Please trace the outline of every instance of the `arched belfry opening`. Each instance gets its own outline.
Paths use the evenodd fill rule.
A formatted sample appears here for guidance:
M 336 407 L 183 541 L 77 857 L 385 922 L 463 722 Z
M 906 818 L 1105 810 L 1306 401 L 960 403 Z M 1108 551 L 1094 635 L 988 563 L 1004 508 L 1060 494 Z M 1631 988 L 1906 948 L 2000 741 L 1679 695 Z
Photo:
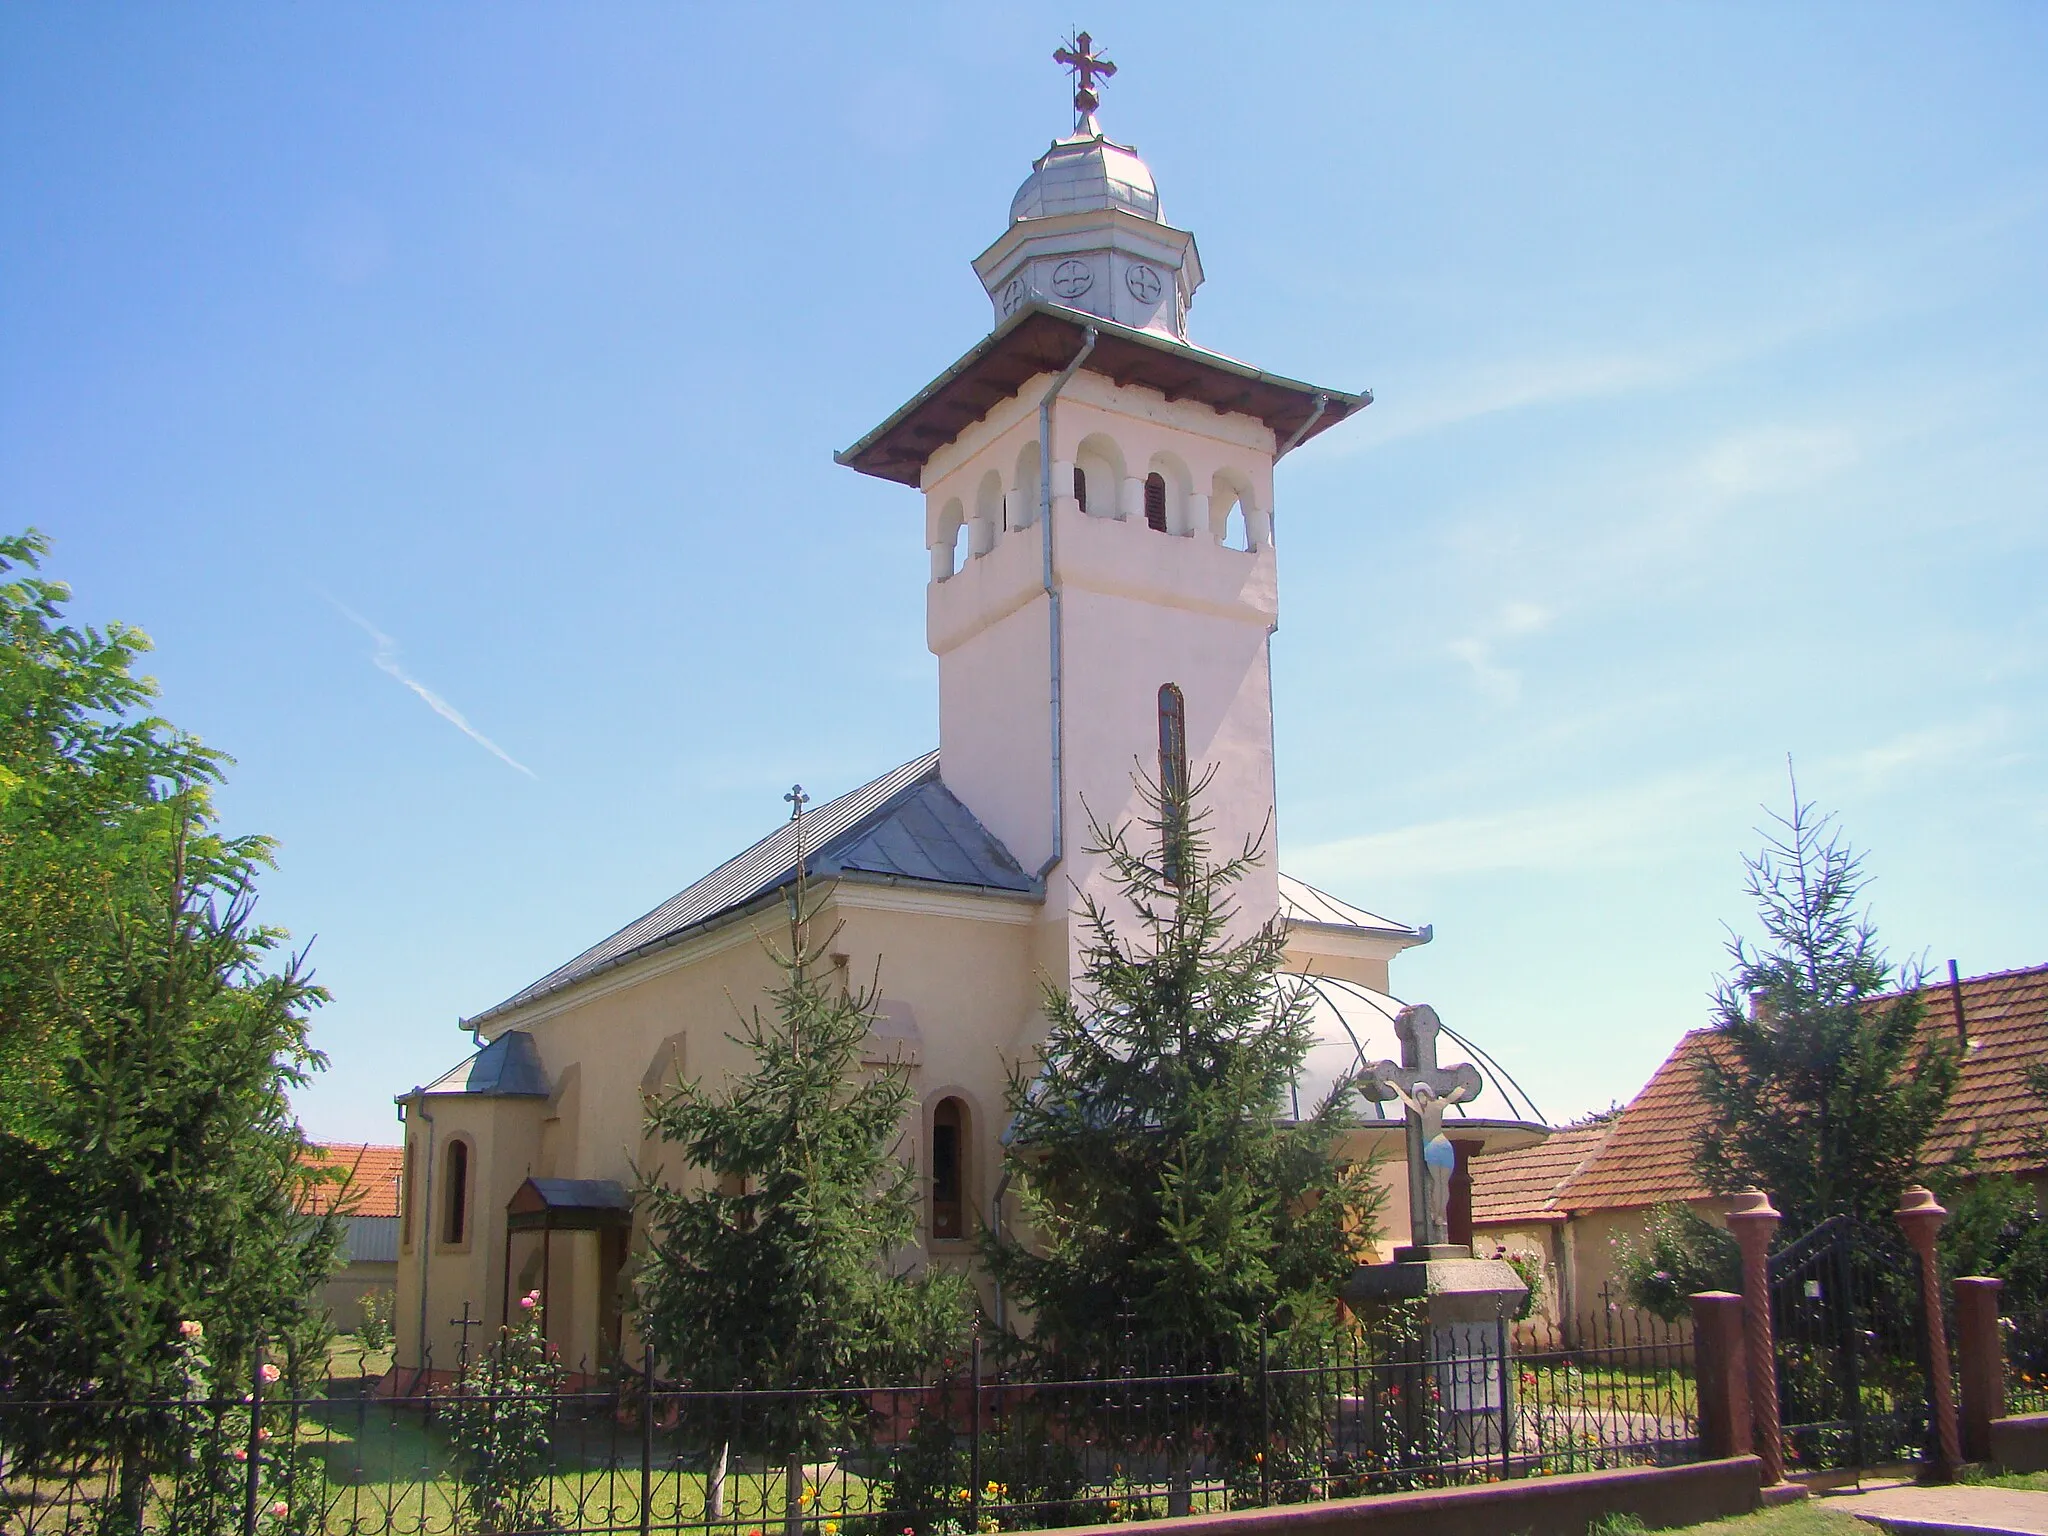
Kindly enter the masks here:
M 1147 475 L 1144 485 L 1144 507 L 1147 526 L 1154 531 L 1164 533 L 1168 531 L 1167 486 L 1163 475 L 1155 471 Z

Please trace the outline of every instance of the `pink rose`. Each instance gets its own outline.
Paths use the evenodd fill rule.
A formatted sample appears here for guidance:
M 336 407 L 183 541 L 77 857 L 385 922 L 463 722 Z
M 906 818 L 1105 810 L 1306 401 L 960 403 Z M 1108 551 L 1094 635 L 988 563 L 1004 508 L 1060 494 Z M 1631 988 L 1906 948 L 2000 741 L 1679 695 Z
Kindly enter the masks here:
M 537 1304 L 537 1296 L 530 1294 L 521 1298 L 520 1304 L 523 1310 L 532 1310 Z
M 274 1518 L 283 1519 L 289 1515 L 289 1505 L 284 1501 L 278 1501 L 271 1506 L 270 1513 Z
M 180 1322 L 179 1331 L 182 1337 L 189 1341 L 195 1341 L 204 1337 L 204 1331 L 202 1323 L 197 1320 L 189 1319 Z
M 267 1384 L 274 1384 L 281 1378 L 281 1370 L 274 1364 L 265 1362 L 260 1368 L 258 1373 L 262 1381 Z

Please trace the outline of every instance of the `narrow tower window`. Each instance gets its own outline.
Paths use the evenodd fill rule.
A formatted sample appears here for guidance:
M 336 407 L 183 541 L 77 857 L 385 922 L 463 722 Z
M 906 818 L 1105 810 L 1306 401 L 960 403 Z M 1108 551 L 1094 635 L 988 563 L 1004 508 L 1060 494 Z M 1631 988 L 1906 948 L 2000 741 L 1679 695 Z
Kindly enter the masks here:
M 1079 510 L 1084 513 L 1087 511 L 1087 488 L 1085 471 L 1078 463 L 1073 470 L 1073 494 Z
M 469 1175 L 469 1147 L 466 1141 L 457 1140 L 450 1143 L 447 1155 L 447 1175 L 448 1189 L 444 1241 L 452 1246 L 465 1240 Z
M 932 1189 L 931 1235 L 935 1240 L 959 1239 L 964 1236 L 964 1137 L 966 1122 L 964 1107 L 958 1098 L 949 1097 L 940 1101 L 933 1111 L 930 1153 Z
M 1149 528 L 1162 533 L 1167 532 L 1167 487 L 1163 476 L 1155 472 L 1148 475 L 1144 484 L 1144 501 L 1146 521 Z
M 1167 816 L 1177 822 L 1185 815 L 1188 780 L 1184 695 L 1177 685 L 1167 682 L 1158 690 L 1158 722 L 1159 784 Z M 1182 873 L 1177 834 L 1178 826 L 1166 829 L 1162 863 L 1167 880 L 1176 885 L 1181 883 Z

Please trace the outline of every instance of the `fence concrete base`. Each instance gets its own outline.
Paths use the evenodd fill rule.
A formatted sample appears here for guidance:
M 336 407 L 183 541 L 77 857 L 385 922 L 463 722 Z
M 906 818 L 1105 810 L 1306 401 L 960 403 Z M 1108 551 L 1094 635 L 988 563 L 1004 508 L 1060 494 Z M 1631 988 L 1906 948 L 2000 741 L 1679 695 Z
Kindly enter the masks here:
M 2048 1470 L 2048 1414 L 2028 1414 L 1993 1418 L 1989 1424 L 1989 1461 L 2003 1472 L 2024 1473 Z
M 1174 1531 L 1196 1536 L 1445 1536 L 1585 1536 L 1590 1523 L 1610 1513 L 1633 1515 L 1650 1529 L 1679 1527 L 1755 1511 L 1761 1504 L 1761 1462 L 1753 1455 L 1665 1468 L 1627 1468 L 1194 1516 L 1170 1522 Z M 1060 1536 L 1131 1536 L 1128 1524 L 1070 1528 Z

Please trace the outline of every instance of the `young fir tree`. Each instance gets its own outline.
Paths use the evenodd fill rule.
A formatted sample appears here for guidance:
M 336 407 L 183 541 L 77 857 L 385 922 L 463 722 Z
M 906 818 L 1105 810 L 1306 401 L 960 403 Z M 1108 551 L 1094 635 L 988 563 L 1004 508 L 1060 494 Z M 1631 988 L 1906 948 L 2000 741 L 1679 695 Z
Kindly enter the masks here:
M 1783 1214 L 1788 1237 L 1840 1212 L 1886 1228 L 1904 1186 L 1929 1175 L 1920 1147 L 1947 1103 L 1959 1065 L 1946 1038 L 1920 1038 L 1919 976 L 1909 968 L 1895 973 L 1857 901 L 1864 883 L 1861 861 L 1813 804 L 1800 800 L 1794 779 L 1789 815 L 1772 814 L 1777 827 L 1745 865 L 1767 942 L 1760 949 L 1735 936 L 1728 945 L 1732 971 L 1717 989 L 1715 1026 L 1724 1049 L 1707 1057 L 1701 1083 L 1715 1115 L 1697 1158 L 1711 1187 L 1727 1192 L 1753 1183 L 1767 1191 Z
M 897 1257 L 915 1237 L 918 1179 L 897 1153 L 913 1091 L 901 1064 L 863 1065 L 863 1046 L 876 1015 L 877 990 L 845 990 L 822 962 L 834 935 L 815 940 L 800 848 L 785 951 L 768 950 L 783 974 L 767 1010 L 751 1009 L 734 1035 L 753 1065 L 721 1094 L 689 1081 L 649 1109 L 648 1125 L 702 1181 L 683 1189 L 644 1169 L 639 1192 L 651 1238 L 637 1281 L 640 1331 L 667 1369 L 698 1389 L 804 1393 L 913 1380 L 962 1338 L 968 1315 L 963 1277 L 934 1267 L 910 1274 Z M 801 1522 L 805 1458 L 828 1449 L 845 1423 L 867 1411 L 857 1392 L 759 1401 L 731 1428 L 787 1468 L 785 1522 Z M 714 1482 L 725 1453 L 714 1447 Z
M 1071 991 L 1047 989 L 1048 1032 L 1032 1067 L 1013 1070 L 1007 1104 L 1014 1117 L 1008 1157 L 1029 1226 L 1028 1240 L 988 1239 L 986 1256 L 1010 1299 L 1030 1314 L 1034 1345 L 1071 1369 L 1115 1369 L 1132 1349 L 1225 1369 L 1256 1364 L 1262 1323 L 1280 1346 L 1308 1347 L 1336 1326 L 1336 1294 L 1373 1239 L 1381 1194 L 1370 1169 L 1339 1157 L 1356 1081 L 1346 1078 L 1298 1122 L 1287 1118 L 1294 1085 L 1313 1041 L 1310 994 L 1281 975 L 1286 929 L 1277 913 L 1244 938 L 1231 939 L 1234 888 L 1263 855 L 1257 838 L 1223 860 L 1211 859 L 1206 813 L 1196 808 L 1211 775 L 1191 786 L 1140 781 L 1148 806 L 1141 837 L 1091 821 L 1092 852 L 1106 858 L 1135 926 L 1129 933 L 1107 905 L 1083 895 L 1083 975 Z
M 33 1417 L 34 1442 L 15 1451 L 104 1453 L 120 1468 L 120 1516 L 134 1524 L 151 1469 L 184 1448 L 180 1421 L 132 1405 L 185 1395 L 193 1324 L 204 1332 L 212 1379 L 229 1391 L 247 1383 L 259 1341 L 288 1359 L 321 1328 L 312 1297 L 330 1269 L 340 1225 L 299 1217 L 300 1196 L 325 1176 L 308 1169 L 287 1094 L 323 1063 L 308 1041 L 307 1015 L 324 997 L 295 958 L 273 966 L 283 935 L 253 921 L 253 879 L 270 854 L 266 840 L 220 836 L 206 794 L 224 760 L 140 711 L 154 690 L 129 667 L 147 643 L 135 630 L 77 631 L 60 623 L 64 589 L 31 574 L 44 546 L 35 536 L 0 542 L 0 567 L 29 567 L 0 589 L 0 683 L 11 712 L 0 733 L 0 898 L 10 922 L 0 983 L 0 1031 L 6 1039 L 7 1116 L 0 1128 L 0 1385 L 14 1399 L 95 1404 L 93 1413 L 51 1410 Z

